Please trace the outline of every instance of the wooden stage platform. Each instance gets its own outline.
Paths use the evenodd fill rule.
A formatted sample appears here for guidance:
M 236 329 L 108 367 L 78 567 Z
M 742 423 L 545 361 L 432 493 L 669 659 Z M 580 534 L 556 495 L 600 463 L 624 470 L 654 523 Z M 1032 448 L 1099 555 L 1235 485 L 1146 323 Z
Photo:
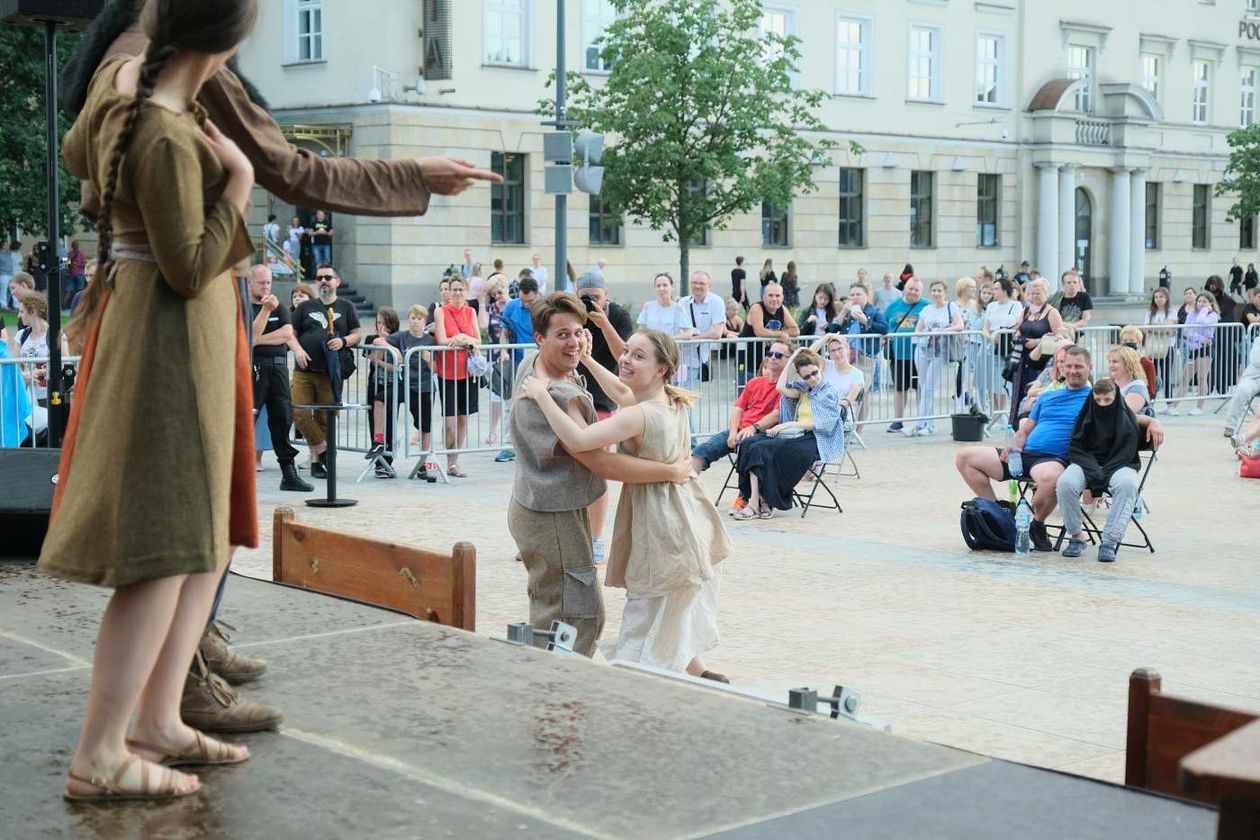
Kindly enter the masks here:
M 0 564 L 0 837 L 322 838 L 674 837 L 1015 838 L 1211 838 L 1217 814 L 1208 808 L 882 733 L 819 716 L 804 716 L 713 691 L 566 656 L 521 647 L 309 592 L 237 577 L 230 579 L 223 617 L 239 628 L 233 642 L 270 662 L 270 673 L 248 695 L 282 707 L 288 720 L 279 732 L 244 737 L 254 754 L 245 766 L 203 770 L 203 793 L 169 804 L 69 806 L 60 799 L 62 778 L 84 708 L 93 638 L 107 592 L 41 578 L 28 565 Z

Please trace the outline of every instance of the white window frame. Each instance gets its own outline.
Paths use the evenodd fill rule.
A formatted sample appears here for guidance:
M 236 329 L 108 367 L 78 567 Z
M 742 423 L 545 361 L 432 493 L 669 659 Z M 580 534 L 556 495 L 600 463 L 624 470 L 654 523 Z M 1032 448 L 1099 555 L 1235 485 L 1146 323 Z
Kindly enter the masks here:
M 1160 101 L 1163 87 L 1162 78 L 1164 57 L 1158 54 L 1150 52 L 1141 52 L 1140 58 L 1142 86 L 1156 101 Z M 1148 72 L 1147 61 L 1153 62 L 1153 72 Z
M 1205 59 L 1193 59 L 1192 64 L 1192 79 L 1193 85 L 1192 108 L 1192 117 L 1191 122 L 1196 125 L 1209 125 L 1211 117 L 1210 103 L 1211 99 L 1211 77 L 1212 73 L 1211 62 Z M 1200 69 L 1203 73 L 1200 79 Z
M 1008 108 L 1007 37 L 1003 32 L 988 30 L 979 30 L 976 35 L 975 44 L 975 87 L 972 100 L 974 106 L 982 108 Z M 982 73 L 983 69 L 992 67 L 994 78 L 994 101 L 990 102 L 979 99 Z M 992 39 L 996 45 L 994 59 L 981 58 L 981 43 L 982 39 Z
M 1240 70 L 1240 127 L 1245 128 L 1255 123 L 1256 111 L 1256 97 L 1258 82 L 1260 82 L 1260 69 L 1252 65 L 1241 65 Z
M 942 83 L 942 57 L 943 29 L 940 25 L 924 22 L 912 21 L 908 24 L 907 35 L 907 101 L 940 103 Z M 916 81 L 921 81 L 922 77 L 917 72 L 921 61 L 926 61 L 928 70 L 926 97 L 916 86 Z M 921 31 L 930 34 L 929 48 L 925 51 L 916 49 L 914 45 L 915 35 Z
M 1085 84 L 1077 87 L 1074 94 L 1075 110 L 1084 113 L 1091 113 L 1093 109 L 1094 97 L 1094 82 L 1096 71 L 1098 50 L 1091 46 L 1071 42 L 1068 46 L 1068 78 L 1085 80 Z M 1075 63 L 1075 59 L 1077 50 L 1085 59 L 1084 65 Z
M 835 36 L 836 56 L 835 79 L 835 95 L 871 97 L 873 66 L 874 18 L 840 12 L 836 16 Z M 841 54 L 856 55 L 859 63 L 857 74 L 857 89 L 849 89 L 847 84 L 842 83 L 842 78 L 852 75 L 852 71 L 841 72 Z M 857 24 L 860 39 L 855 48 L 850 42 L 840 40 L 842 26 Z
M 582 0 L 582 72 L 592 74 L 608 74 L 611 70 L 600 57 L 596 56 L 597 67 L 590 66 L 591 52 L 595 40 L 602 34 L 609 24 L 615 22 L 618 16 L 611 0 Z
M 758 22 L 758 33 L 763 35 L 770 31 L 767 27 L 767 18 L 772 14 L 783 15 L 784 31 L 775 33 L 783 37 L 799 37 L 799 9 L 791 5 L 776 3 L 763 4 L 761 19 Z M 790 78 L 791 85 L 794 89 L 799 86 L 799 67 L 798 70 L 791 73 Z M 802 50 L 804 45 L 803 41 L 797 48 Z
M 326 28 L 325 5 L 323 0 L 287 0 L 284 7 L 284 52 L 286 64 L 314 64 L 326 62 L 325 39 Z M 301 31 L 302 21 L 306 17 L 318 20 L 318 29 L 314 28 L 304 36 Z M 307 45 L 308 55 L 303 57 L 303 40 L 310 41 Z
M 483 64 L 489 66 L 531 68 L 533 57 L 532 41 L 533 35 L 533 0 L 484 0 L 483 23 Z M 519 14 L 520 19 L 519 24 L 520 56 L 514 60 L 509 57 L 492 56 L 490 38 L 492 19 L 497 15 L 501 26 L 507 16 L 515 16 Z M 504 47 L 509 39 L 505 39 Z

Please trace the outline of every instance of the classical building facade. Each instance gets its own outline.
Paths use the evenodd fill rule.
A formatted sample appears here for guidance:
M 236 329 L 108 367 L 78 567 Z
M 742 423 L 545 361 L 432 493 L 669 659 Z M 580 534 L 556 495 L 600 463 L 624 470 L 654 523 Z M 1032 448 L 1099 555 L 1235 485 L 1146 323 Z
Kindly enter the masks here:
M 1178 287 L 1227 270 L 1232 258 L 1256 262 L 1255 220 L 1228 221 L 1229 197 L 1213 195 L 1228 156 L 1227 133 L 1255 120 L 1260 57 L 1260 0 L 766 0 L 762 27 L 802 38 L 799 84 L 831 93 L 819 114 L 842 149 L 815 167 L 816 192 L 739 217 L 692 251 L 692 263 L 722 278 L 741 254 L 754 272 L 765 258 L 796 261 L 805 283 L 849 280 L 860 266 L 877 275 L 911 262 L 923 277 L 956 278 L 985 265 L 1012 273 L 1025 258 L 1051 277 L 1076 264 L 1094 295 L 1133 299 L 1145 295 L 1166 266 Z M 508 184 L 437 201 L 424 219 L 337 218 L 337 262 L 380 301 L 428 301 L 440 271 L 470 247 L 479 262 L 500 257 L 513 270 L 537 252 L 550 267 L 554 242 L 553 199 L 543 192 L 542 126 L 535 110 L 555 61 L 555 0 L 277 0 L 261 4 L 260 24 L 241 55 L 243 68 L 299 143 L 322 153 L 387 158 L 432 154 L 460 155 L 505 174 Z M 598 199 L 575 193 L 569 201 L 568 253 L 579 268 L 603 259 L 615 294 L 629 301 L 648 299 L 651 272 L 677 265 L 677 249 L 643 226 L 619 224 Z M 615 14 L 609 0 L 567 0 L 567 66 L 596 78 L 608 72 L 592 42 Z M 261 195 L 257 204 L 285 219 L 293 210 Z M 865 147 L 860 157 L 846 151 L 849 139 Z

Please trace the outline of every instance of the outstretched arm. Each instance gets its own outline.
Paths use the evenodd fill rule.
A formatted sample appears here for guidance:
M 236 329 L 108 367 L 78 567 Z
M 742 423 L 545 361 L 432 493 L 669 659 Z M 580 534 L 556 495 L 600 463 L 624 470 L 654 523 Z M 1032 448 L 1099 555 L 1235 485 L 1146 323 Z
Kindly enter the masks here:
M 795 371 L 795 360 L 802 348 L 798 347 L 784 366 L 780 374 L 776 384 L 777 389 L 780 394 L 790 399 L 799 399 L 801 395 L 800 391 L 787 387 L 789 371 Z
M 533 375 L 522 384 L 521 396 L 536 402 L 566 449 L 573 453 L 600 449 L 642 434 L 644 426 L 642 410 L 620 412 L 607 419 L 588 426 L 578 424 L 583 419 L 575 403 L 571 401 L 567 409 L 559 405 L 548 391 L 549 383 Z

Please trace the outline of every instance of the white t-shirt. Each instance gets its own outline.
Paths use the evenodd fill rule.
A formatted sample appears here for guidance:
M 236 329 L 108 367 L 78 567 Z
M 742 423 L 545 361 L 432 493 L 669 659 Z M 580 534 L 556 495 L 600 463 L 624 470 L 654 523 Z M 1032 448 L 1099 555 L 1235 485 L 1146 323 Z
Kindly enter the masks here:
M 643 326 L 658 330 L 672 337 L 677 337 L 683 328 L 691 328 L 690 317 L 677 302 L 668 307 L 662 306 L 657 300 L 651 300 L 645 304 L 638 318 L 639 326 Z
M 18 334 L 20 342 L 19 355 L 23 358 L 40 358 L 49 356 L 48 331 L 37 337 L 33 336 L 33 332 L 24 327 Z M 47 399 L 47 362 L 25 366 L 28 371 L 33 374 L 31 393 L 38 399 Z
M 300 237 L 307 231 L 304 227 L 300 225 L 298 226 L 292 226 L 288 227 L 288 236 L 293 252 L 298 252 L 300 245 Z
M 981 323 L 987 324 L 990 333 L 1003 329 L 1010 329 L 1016 324 L 1023 309 L 1018 301 L 1009 300 L 1004 304 L 994 300 L 986 306 Z
M 836 390 L 837 399 L 841 401 L 847 398 L 849 390 L 856 384 L 862 387 L 866 385 L 864 373 L 854 365 L 847 373 L 841 374 L 836 368 L 834 363 L 828 361 L 824 367 L 824 380 L 833 384 Z
M 272 242 L 277 243 L 279 242 L 280 229 L 278 223 L 271 222 L 263 225 L 264 236 Z
M 548 269 L 544 266 L 538 266 L 536 267 L 531 267 L 532 274 L 538 285 L 538 291 L 540 295 L 546 294 L 546 286 L 549 275 Z
M 692 326 L 696 334 L 707 332 L 716 324 L 725 324 L 725 302 L 721 297 L 710 292 L 702 301 L 690 295 L 680 299 L 679 306 L 685 313 L 687 323 Z M 702 361 L 708 361 L 715 347 L 711 343 L 697 344 L 683 347 L 683 361 L 692 364 L 698 364 Z

